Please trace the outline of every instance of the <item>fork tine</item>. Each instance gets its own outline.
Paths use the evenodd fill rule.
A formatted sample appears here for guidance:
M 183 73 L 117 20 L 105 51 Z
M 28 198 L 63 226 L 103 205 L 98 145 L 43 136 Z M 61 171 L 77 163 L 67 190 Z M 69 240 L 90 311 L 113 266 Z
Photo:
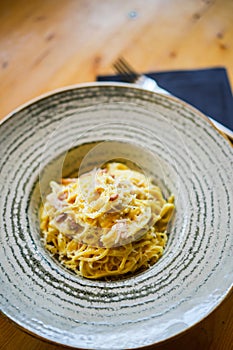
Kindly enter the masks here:
M 133 66 L 129 66 L 131 65 L 123 58 L 121 57 L 116 61 L 116 65 L 118 62 L 119 66 L 120 66 L 125 70 L 123 71 L 130 73 L 128 74 L 137 75 L 136 71 L 131 67 Z
M 121 58 L 119 58 L 113 65 L 116 70 L 124 79 L 125 80 L 129 82 L 134 82 L 139 76 L 139 74 L 127 63 L 125 59 Z
M 128 69 L 125 69 L 125 67 L 122 63 L 121 59 L 118 59 L 113 65 L 116 70 L 121 76 L 123 78 L 127 81 L 131 81 L 132 80 L 132 76 L 130 71 L 129 73 Z

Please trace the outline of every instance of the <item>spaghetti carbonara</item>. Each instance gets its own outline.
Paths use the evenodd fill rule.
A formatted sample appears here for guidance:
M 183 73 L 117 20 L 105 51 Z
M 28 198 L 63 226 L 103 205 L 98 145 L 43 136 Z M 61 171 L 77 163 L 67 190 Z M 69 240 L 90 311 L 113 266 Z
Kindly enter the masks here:
M 139 172 L 131 169 L 121 163 L 109 163 L 103 168 L 95 169 L 76 178 L 65 178 L 59 183 L 53 181 L 50 183 L 51 191 L 41 209 L 40 216 L 42 237 L 45 247 L 66 267 L 87 278 L 97 279 L 112 276 L 116 277 L 144 269 L 152 265 L 162 256 L 167 239 L 167 226 L 174 210 L 174 199 L 172 195 L 166 202 L 159 187 L 155 186 L 150 178 Z

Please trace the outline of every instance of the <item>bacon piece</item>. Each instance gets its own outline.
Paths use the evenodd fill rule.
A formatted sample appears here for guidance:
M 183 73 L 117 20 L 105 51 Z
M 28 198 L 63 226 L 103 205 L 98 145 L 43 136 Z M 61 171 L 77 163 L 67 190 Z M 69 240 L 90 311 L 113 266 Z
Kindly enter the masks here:
M 67 214 L 66 213 L 63 213 L 59 214 L 56 218 L 56 222 L 60 223 L 64 221 L 65 221 L 66 217 L 67 219 Z
M 62 201 L 63 200 L 68 198 L 68 193 L 67 192 L 63 192 L 58 195 L 58 199 Z
M 107 168 L 102 168 L 104 169 L 100 169 L 100 173 L 103 174 L 108 172 Z
M 117 199 L 119 195 L 117 194 L 113 195 L 111 195 L 109 201 L 113 201 Z

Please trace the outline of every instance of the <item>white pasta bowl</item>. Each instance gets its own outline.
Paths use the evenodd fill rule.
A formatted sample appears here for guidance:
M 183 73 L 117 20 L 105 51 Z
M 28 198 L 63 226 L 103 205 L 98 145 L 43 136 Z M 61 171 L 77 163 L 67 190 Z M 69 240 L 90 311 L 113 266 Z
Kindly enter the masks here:
M 192 107 L 173 98 L 164 96 L 126 84 L 94 83 L 70 87 L 44 96 L 18 109 L 0 124 L 1 137 L 0 142 L 0 216 L 1 291 L 0 296 L 2 312 L 24 329 L 47 340 L 68 346 L 86 349 L 133 349 L 161 342 L 186 330 L 204 318 L 218 306 L 230 291 L 232 284 L 233 261 L 231 255 L 233 243 L 232 233 L 233 229 L 232 209 L 233 205 L 233 155 L 232 148 L 226 139 L 216 131 L 207 119 Z M 85 170 L 116 158 L 124 158 L 134 163 L 147 174 L 152 175 L 166 197 L 172 192 L 175 197 L 176 212 L 170 226 L 168 242 L 163 257 L 148 270 L 130 277 L 114 281 L 89 280 L 75 275 L 57 263 L 45 250 L 41 240 L 38 215 L 39 207 L 49 190 L 49 182 L 64 176 L 74 176 L 82 165 Z

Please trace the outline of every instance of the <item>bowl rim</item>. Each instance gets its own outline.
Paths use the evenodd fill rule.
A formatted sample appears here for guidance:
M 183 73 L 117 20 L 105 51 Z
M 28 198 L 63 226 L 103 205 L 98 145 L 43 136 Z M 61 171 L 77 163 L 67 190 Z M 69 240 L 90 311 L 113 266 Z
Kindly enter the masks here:
M 154 91 L 148 90 L 139 86 L 135 84 L 122 82 L 85 82 L 83 83 L 72 84 L 65 86 L 56 88 L 41 94 L 19 105 L 10 112 L 0 119 L 0 126 L 9 119 L 22 110 L 42 100 L 63 92 L 79 89 L 85 88 L 100 87 L 100 86 L 107 87 L 115 87 L 122 88 L 127 87 L 131 89 L 141 90 L 147 93 L 155 94 L 156 95 L 172 101 L 178 103 L 184 107 L 188 108 L 197 115 L 202 118 L 206 120 L 219 134 L 223 136 L 226 141 L 232 146 L 231 142 L 225 133 L 217 128 L 211 120 L 202 112 L 195 107 L 184 101 L 172 95 L 164 95 Z

